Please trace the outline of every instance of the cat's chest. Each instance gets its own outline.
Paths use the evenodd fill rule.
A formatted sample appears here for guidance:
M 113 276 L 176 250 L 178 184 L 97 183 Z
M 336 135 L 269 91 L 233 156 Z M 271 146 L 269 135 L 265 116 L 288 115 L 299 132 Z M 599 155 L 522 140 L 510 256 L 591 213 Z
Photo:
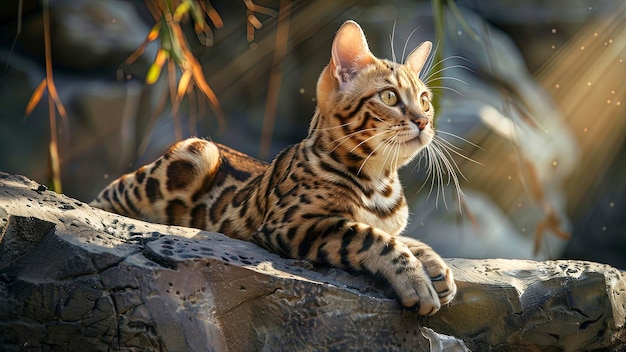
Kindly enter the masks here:
M 390 185 L 392 192 L 374 192 L 368 195 L 362 195 L 361 199 L 362 204 L 356 207 L 354 214 L 355 220 L 380 229 L 392 235 L 397 235 L 401 233 L 406 226 L 408 217 L 408 210 L 400 182 Z

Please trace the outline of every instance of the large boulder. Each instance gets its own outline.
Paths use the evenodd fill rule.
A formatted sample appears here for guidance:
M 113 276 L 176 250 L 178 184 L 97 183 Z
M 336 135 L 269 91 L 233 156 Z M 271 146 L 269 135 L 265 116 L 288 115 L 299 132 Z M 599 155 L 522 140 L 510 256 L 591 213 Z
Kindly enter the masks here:
M 533 350 L 621 350 L 626 348 L 625 316 L 626 304 L 626 281 L 619 270 L 592 262 L 566 261 L 472 260 L 450 259 L 459 289 L 457 297 L 434 316 L 425 318 L 406 310 L 363 277 L 350 275 L 340 270 L 315 267 L 306 262 L 281 258 L 250 243 L 195 229 L 150 224 L 101 211 L 71 198 L 48 191 L 42 186 L 23 177 L 0 173 L 0 350 L 152 350 L 175 351 L 327 350 L 504 351 Z

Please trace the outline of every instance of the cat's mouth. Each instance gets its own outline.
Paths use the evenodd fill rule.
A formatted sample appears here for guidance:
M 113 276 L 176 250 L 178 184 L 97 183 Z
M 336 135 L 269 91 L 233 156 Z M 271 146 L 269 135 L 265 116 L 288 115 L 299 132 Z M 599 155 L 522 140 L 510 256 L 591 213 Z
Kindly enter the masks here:
M 423 144 L 421 133 L 416 136 L 408 139 L 405 143 L 408 144 Z
M 424 131 L 421 131 L 414 134 L 412 133 L 407 135 L 405 140 L 404 143 L 410 145 L 419 144 L 420 146 L 424 146 L 429 143 L 432 139 L 431 135 L 427 133 L 424 133 Z
M 409 140 L 411 142 L 421 141 L 422 137 L 421 134 L 418 134 L 418 135 L 414 137 Z

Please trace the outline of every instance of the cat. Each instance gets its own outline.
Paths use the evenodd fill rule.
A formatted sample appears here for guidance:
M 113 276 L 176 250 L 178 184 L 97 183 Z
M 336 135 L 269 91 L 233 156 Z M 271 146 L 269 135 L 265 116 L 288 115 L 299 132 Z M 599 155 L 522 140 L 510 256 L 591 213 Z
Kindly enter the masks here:
M 381 279 L 390 286 L 403 306 L 414 309 L 421 315 L 431 315 L 453 299 L 456 289 L 452 271 L 434 250 L 420 241 L 400 235 L 407 225 L 408 208 L 398 176 L 398 169 L 412 160 L 434 138 L 432 93 L 418 77 L 431 52 L 431 42 L 421 43 L 407 58 L 404 64 L 376 58 L 370 51 L 362 28 L 355 21 L 347 21 L 338 29 L 332 45 L 330 62 L 321 73 L 317 85 L 317 105 L 306 139 L 281 151 L 269 165 L 220 144 L 197 138 L 190 138 L 176 143 L 154 162 L 115 180 L 100 193 L 90 205 L 128 216 L 154 222 L 186 226 L 223 233 L 234 238 L 251 241 L 284 257 L 304 259 Z

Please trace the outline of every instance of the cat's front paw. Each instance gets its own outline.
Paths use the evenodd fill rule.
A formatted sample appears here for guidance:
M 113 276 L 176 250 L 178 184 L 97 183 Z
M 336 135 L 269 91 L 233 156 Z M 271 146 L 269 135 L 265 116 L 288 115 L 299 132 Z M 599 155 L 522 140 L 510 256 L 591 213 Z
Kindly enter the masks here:
M 408 247 L 410 251 L 422 265 L 425 272 L 429 279 L 431 285 L 439 300 L 440 305 L 448 304 L 455 296 L 457 290 L 452 271 L 439 255 L 431 248 L 427 245 L 419 241 L 406 237 L 399 237 L 399 239 Z
M 457 290 L 452 271 L 438 254 L 430 248 L 420 248 L 412 251 L 414 255 L 422 264 L 426 273 L 430 279 L 432 285 L 439 299 L 441 305 L 448 304 L 453 299 L 456 294 Z
M 441 306 L 449 303 L 455 296 L 457 289 L 451 270 L 436 252 L 428 246 L 419 241 L 411 240 L 408 244 L 404 241 L 407 246 L 403 249 L 399 248 L 400 254 L 394 257 L 390 264 L 388 280 L 403 306 L 415 310 L 421 315 L 431 315 L 437 312 Z
M 392 285 L 399 300 L 404 307 L 415 310 L 419 315 L 433 315 L 441 308 L 441 301 L 433 285 L 433 281 L 428 276 L 419 263 L 415 263 L 411 270 L 407 270 L 403 275 L 399 275 L 392 280 Z
M 427 264 L 433 268 L 432 270 L 426 270 L 431 280 L 433 286 L 439 298 L 441 305 L 445 305 L 452 301 L 456 294 L 457 290 L 456 284 L 455 284 L 452 272 L 448 266 L 444 262 L 443 265 L 436 264 Z M 436 273 L 440 273 L 435 276 L 430 276 Z M 428 265 L 424 264 L 425 268 Z

